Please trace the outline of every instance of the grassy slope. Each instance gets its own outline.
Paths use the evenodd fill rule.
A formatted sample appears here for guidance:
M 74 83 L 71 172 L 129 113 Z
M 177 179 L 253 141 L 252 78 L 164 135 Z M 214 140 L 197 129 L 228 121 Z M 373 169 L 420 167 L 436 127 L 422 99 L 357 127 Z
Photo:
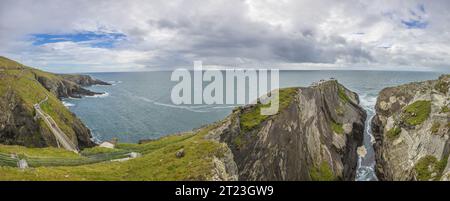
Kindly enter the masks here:
M 423 122 L 429 117 L 431 110 L 431 101 L 427 101 L 421 100 L 413 103 L 405 107 L 404 112 L 402 117 L 404 122 L 409 125 L 416 126 L 414 125 L 419 125 Z
M 30 158 L 58 163 L 66 161 L 82 162 L 87 159 L 86 157 L 102 153 L 107 154 L 117 152 L 132 151 L 142 153 L 142 157 L 123 162 L 104 162 L 87 165 L 70 166 L 39 167 L 22 170 L 11 167 L 0 167 L 0 180 L 202 180 L 209 179 L 211 175 L 212 161 L 213 156 L 220 157 L 223 151 L 222 146 L 218 143 L 203 139 L 209 128 L 205 128 L 195 133 L 189 133 L 182 135 L 173 135 L 143 144 L 119 144 L 115 150 L 96 148 L 84 149 L 81 156 L 62 149 L 52 148 L 27 148 L 19 146 L 12 146 L 0 145 L 0 153 L 7 157 L 11 154 L 16 154 L 21 158 Z M 71 138 L 75 135 L 71 127 L 71 123 L 74 118 L 58 99 L 55 95 L 51 94 L 41 85 L 34 80 L 35 74 L 54 80 L 61 79 L 53 74 L 30 68 L 0 56 L 0 95 L 3 96 L 7 90 L 11 90 L 16 94 L 30 114 L 34 114 L 33 105 L 41 101 L 48 95 L 50 99 L 42 105 L 42 109 L 54 118 L 59 127 Z M 182 148 L 185 150 L 185 156 L 181 158 L 175 158 L 175 152 Z M 45 129 L 45 124 L 41 122 Z
M 260 103 L 254 105 L 251 109 L 246 111 L 241 114 L 240 119 L 241 128 L 246 132 L 251 130 L 259 125 L 269 117 L 268 115 L 261 115 L 261 108 L 267 107 L 270 105 L 264 105 Z M 287 107 L 289 106 L 289 105 L 292 101 L 294 96 L 297 91 L 297 88 L 284 88 L 279 90 L 279 111 L 281 111 Z
M 40 84 L 35 79 L 35 74 L 52 79 L 60 79 L 56 75 L 24 66 L 18 63 L 0 56 L 0 68 L 7 68 L 2 72 L 5 76 L 0 79 L 0 96 L 3 96 L 8 89 L 13 90 L 23 102 L 26 109 L 32 114 L 34 114 L 34 110 L 33 105 L 41 101 L 48 95 L 48 101 L 41 105 L 42 109 L 53 118 L 63 132 L 72 139 L 76 138 L 76 134 L 71 127 L 71 123 L 74 119 L 74 117 L 71 113 L 59 100 L 54 94 L 50 93 Z M 15 67 L 19 67 L 26 70 L 19 70 Z M 41 126 L 47 127 L 42 121 Z
M 10 154 L 14 154 L 23 155 L 29 157 L 51 158 L 57 157 L 60 158 L 75 159 L 80 157 L 79 155 L 73 152 L 62 149 L 50 147 L 46 148 L 26 148 L 22 146 L 4 145 L 0 145 L 0 153 Z
M 118 147 L 123 150 L 133 150 L 145 153 L 142 157 L 122 162 L 105 162 L 88 165 L 74 166 L 46 167 L 31 168 L 23 170 L 17 168 L 7 167 L 0 167 L 0 180 L 203 180 L 211 178 L 211 170 L 213 166 L 212 160 L 213 156 L 220 157 L 223 153 L 223 148 L 219 143 L 203 139 L 211 127 L 200 129 L 197 133 L 190 133 L 182 135 L 173 135 L 143 144 L 120 144 Z M 55 157 L 60 156 L 64 153 L 70 157 L 74 157 L 66 151 L 55 149 L 31 149 L 22 147 L 0 146 L 0 152 L 9 153 L 13 152 L 18 153 L 36 154 L 35 156 Z M 175 153 L 182 148 L 185 150 L 185 156 L 181 158 L 176 158 Z

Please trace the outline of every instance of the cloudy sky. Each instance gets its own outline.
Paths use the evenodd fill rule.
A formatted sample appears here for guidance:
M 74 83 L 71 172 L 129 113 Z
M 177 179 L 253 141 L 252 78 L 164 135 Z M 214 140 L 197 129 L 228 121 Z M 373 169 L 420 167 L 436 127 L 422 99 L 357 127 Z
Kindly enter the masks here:
M 0 54 L 20 61 L 25 64 L 56 72 L 129 71 L 164 69 L 191 66 L 194 60 L 202 60 L 204 64 L 212 66 L 274 66 L 289 69 L 369 69 L 450 71 L 450 0 L 405 1 L 321 0 L 209 0 L 188 1 L 146 0 L 117 1 L 89 0 L 0 0 Z

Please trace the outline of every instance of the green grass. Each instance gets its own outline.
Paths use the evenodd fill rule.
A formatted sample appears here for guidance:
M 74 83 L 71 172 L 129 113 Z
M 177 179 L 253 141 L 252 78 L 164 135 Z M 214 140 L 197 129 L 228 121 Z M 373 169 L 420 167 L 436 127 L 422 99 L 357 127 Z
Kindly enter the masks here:
M 394 126 L 394 127 L 389 130 L 388 129 L 387 135 L 386 135 L 389 140 L 393 140 L 397 138 L 400 134 L 401 132 L 401 128 L 397 126 Z
M 1 145 L 0 143 L 0 153 L 7 154 L 15 154 L 22 155 L 27 157 L 52 158 L 58 158 L 77 159 L 81 157 L 77 154 L 73 152 L 62 149 L 50 147 L 44 148 L 29 148 L 21 146 L 9 145 Z
M 244 134 L 249 132 L 253 130 L 259 126 L 259 125 L 270 117 L 269 115 L 261 115 L 261 109 L 265 107 L 269 107 L 269 105 L 265 105 L 258 103 L 247 110 L 241 113 L 239 118 L 240 122 L 241 133 L 236 137 L 233 143 L 238 148 L 242 147 L 245 143 Z M 278 99 L 279 108 L 278 113 L 288 107 L 293 100 L 297 91 L 297 88 L 284 88 L 279 90 L 279 101 Z M 277 104 L 276 101 L 271 104 Z
M 17 164 L 19 160 L 16 158 L 11 158 L 11 155 L 9 154 L 0 153 L 0 166 L 4 166 L 17 167 Z M 0 173 L 0 177 L 1 179 L 1 175 Z
M 336 180 L 336 179 L 330 166 L 327 162 L 322 162 L 319 167 L 313 167 L 311 168 L 309 173 L 312 180 L 313 181 L 332 181 Z
M 440 113 L 449 113 L 450 111 L 450 107 L 447 105 L 443 106 L 442 105 Z
M 343 125 L 339 123 L 337 123 L 333 121 L 331 123 L 331 127 L 334 133 L 335 132 L 337 134 L 344 134 L 344 132 Z
M 118 147 L 125 150 L 142 150 L 146 152 L 142 157 L 122 162 L 104 162 L 86 165 L 72 166 L 44 167 L 29 168 L 24 170 L 10 167 L 0 167 L 1 176 L 0 180 L 203 180 L 210 179 L 212 172 L 213 164 L 212 159 L 214 156 L 219 157 L 223 156 L 224 147 L 218 143 L 204 139 L 204 135 L 213 127 L 208 127 L 201 130 L 194 134 L 176 135 L 168 136 L 161 139 L 142 144 L 119 144 Z M 181 158 L 177 158 L 174 153 L 182 148 L 185 150 L 185 156 Z
M 415 164 L 414 169 L 416 174 L 416 178 L 420 181 L 439 180 L 440 176 L 441 177 L 442 173 L 446 166 L 448 157 L 443 157 L 446 159 L 439 161 L 435 158 L 437 157 L 432 156 L 427 156 L 423 157 Z M 431 177 L 432 173 L 436 173 L 436 177 Z
M 23 67 L 23 65 L 17 62 L 4 57 L 0 56 L 0 68 L 4 68 L 8 69 L 13 68 Z
M 350 98 L 347 95 L 344 88 L 342 86 L 338 86 L 338 95 L 343 102 L 346 103 L 350 102 Z
M 260 104 L 257 104 L 249 111 L 244 112 L 240 117 L 240 123 L 241 129 L 245 132 L 247 132 L 253 129 L 259 125 L 260 125 L 260 123 L 266 120 L 269 116 L 267 115 L 261 115 L 261 107 L 264 107 Z
M 119 149 L 114 149 L 102 147 L 97 146 L 95 147 L 83 149 L 80 153 L 84 156 L 89 156 L 101 154 L 106 154 L 113 153 L 122 152 L 125 150 Z
M 428 118 L 431 111 L 431 101 L 430 101 L 420 100 L 422 101 L 417 101 L 405 107 L 402 117 L 403 122 L 404 122 L 409 125 L 412 126 L 420 125 L 422 123 Z
M 166 136 L 157 140 L 152 141 L 141 144 L 125 143 L 121 143 L 117 144 L 115 148 L 134 152 L 138 152 L 144 154 L 149 153 L 155 150 L 163 148 L 166 146 L 177 143 L 185 141 L 196 136 L 198 134 L 192 133 L 186 133 L 182 135 L 172 135 Z M 199 132 L 202 133 L 203 131 Z
M 29 148 L 18 146 L 0 145 L 0 154 L 6 155 L 10 156 L 12 154 L 17 155 L 19 159 L 26 159 L 30 167 L 53 166 L 73 166 L 96 163 L 115 159 L 124 158 L 128 156 L 129 151 L 120 150 L 116 150 L 112 152 L 104 152 L 97 151 L 96 153 L 86 154 L 79 155 L 73 152 L 62 149 L 49 147 L 47 148 Z M 16 164 L 9 165 L 15 167 L 16 167 Z M 0 160 L 7 160 L 4 158 L 0 158 Z
M 240 115 L 240 122 L 241 128 L 245 132 L 247 132 L 253 129 L 259 125 L 269 117 L 268 115 L 261 115 L 261 108 L 268 107 L 268 105 L 264 105 L 260 103 L 259 103 L 255 105 L 251 108 L 251 109 L 244 112 Z M 289 105 L 292 101 L 296 93 L 297 89 L 298 88 L 285 88 L 279 90 L 279 112 L 288 107 Z
M 233 142 L 236 147 L 241 148 L 243 146 L 244 142 L 243 141 L 245 140 L 241 139 L 244 137 L 241 135 L 238 136 L 237 135 Z

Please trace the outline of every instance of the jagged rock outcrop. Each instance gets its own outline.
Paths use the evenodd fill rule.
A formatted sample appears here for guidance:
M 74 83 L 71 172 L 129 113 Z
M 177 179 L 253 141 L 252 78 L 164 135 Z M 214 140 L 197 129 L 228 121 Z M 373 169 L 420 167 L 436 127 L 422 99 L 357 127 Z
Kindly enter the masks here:
M 58 74 L 58 76 L 65 80 L 70 81 L 82 86 L 103 85 L 111 85 L 110 83 L 95 79 L 88 75 L 69 74 Z
M 44 75 L 36 73 L 35 76 L 37 81 L 38 81 L 49 91 L 53 93 L 60 98 L 66 98 L 70 97 L 75 98 L 80 98 L 83 96 L 90 96 L 97 95 L 103 93 L 93 92 L 82 87 L 87 86 L 99 84 L 100 85 L 109 85 L 111 84 L 98 80 L 94 79 L 89 76 L 85 75 L 61 75 L 49 76 L 45 73 Z
M 364 110 L 358 106 L 359 100 L 357 94 L 347 89 L 336 81 L 332 80 L 307 88 L 292 88 L 280 90 L 280 110 L 276 115 L 268 116 L 260 116 L 259 111 L 262 106 L 260 104 L 238 108 L 215 129 L 210 132 L 206 137 L 225 143 L 231 151 L 234 164 L 228 165 L 232 168 L 237 166 L 238 180 L 354 180 L 357 163 L 357 147 L 362 144 L 366 114 Z
M 48 97 L 46 102 L 41 106 L 54 120 L 71 141 L 75 145 L 79 148 L 90 147 L 96 145 L 91 139 L 92 137 L 89 129 L 72 113 L 62 104 L 58 98 L 71 97 L 80 97 L 83 95 L 93 95 L 101 93 L 92 92 L 81 87 L 81 85 L 87 85 L 91 83 L 106 84 L 102 82 L 85 76 L 69 75 L 57 75 L 28 67 L 16 62 L 0 56 L 1 69 L 0 74 L 0 144 L 19 145 L 30 147 L 35 147 L 58 146 L 55 137 L 43 121 L 36 116 L 34 105 Z
M 449 166 L 447 163 L 450 151 L 449 131 L 450 125 L 449 107 L 450 101 L 449 89 L 450 75 L 443 75 L 437 80 L 418 82 L 383 89 L 380 93 L 376 105 L 376 115 L 372 121 L 372 129 L 376 142 L 374 146 L 377 164 L 376 169 L 378 176 L 381 180 L 431 180 L 448 179 L 449 171 Z
M 44 147 L 47 143 L 45 139 L 52 134 L 45 132 L 41 132 L 40 133 L 41 129 L 39 125 L 34 119 L 33 114 L 29 112 L 20 99 L 12 90 L 11 90 L 1 95 L 0 100 L 0 143 L 4 144 L 8 144 L 25 145 L 32 147 Z

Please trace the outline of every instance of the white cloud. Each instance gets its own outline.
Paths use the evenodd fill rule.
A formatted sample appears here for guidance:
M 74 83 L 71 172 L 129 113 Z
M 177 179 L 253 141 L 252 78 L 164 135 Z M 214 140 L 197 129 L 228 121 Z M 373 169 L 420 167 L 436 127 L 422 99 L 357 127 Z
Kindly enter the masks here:
M 48 70 L 62 72 L 97 71 L 115 71 L 172 68 L 191 65 L 192 60 L 202 59 L 206 64 L 223 65 L 254 63 L 269 64 L 291 68 L 308 68 L 393 69 L 406 70 L 411 69 L 448 71 L 450 60 L 450 17 L 447 13 L 450 7 L 450 2 L 444 0 L 428 1 L 409 0 L 397 1 L 386 0 L 373 2 L 354 0 L 345 1 L 325 0 L 300 1 L 296 0 L 228 0 L 198 1 L 194 0 L 170 2 L 161 0 L 146 1 L 142 0 L 128 1 L 82 0 L 66 1 L 44 0 L 37 1 L 15 0 L 2 0 L 0 7 L 0 54 L 20 60 L 29 65 L 42 67 Z M 118 41 L 111 47 L 99 47 L 92 45 L 94 41 L 62 41 L 37 45 L 33 43 L 33 34 L 68 34 L 81 32 L 123 33 L 127 39 Z

